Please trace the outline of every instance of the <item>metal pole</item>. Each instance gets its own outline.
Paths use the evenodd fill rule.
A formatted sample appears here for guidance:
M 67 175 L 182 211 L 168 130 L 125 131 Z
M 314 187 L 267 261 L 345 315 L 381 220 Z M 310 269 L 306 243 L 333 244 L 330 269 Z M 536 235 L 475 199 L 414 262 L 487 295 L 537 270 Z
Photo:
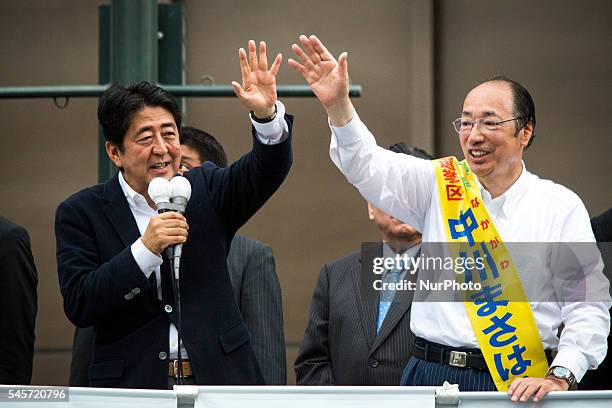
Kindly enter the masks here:
M 106 89 L 109 85 L 79 85 L 77 86 L 39 86 L 17 87 L 0 87 L 0 99 L 19 99 L 52 98 L 93 97 L 99 97 Z M 230 85 L 189 85 L 157 84 L 177 97 L 234 97 L 235 95 Z M 315 97 L 309 86 L 305 85 L 277 85 L 277 93 L 279 97 Z M 352 98 L 361 96 L 362 90 L 362 85 L 351 85 L 349 89 L 349 94 Z
M 234 97 L 232 87 L 228 85 L 178 85 L 183 82 L 182 71 L 182 10 L 180 4 L 172 7 L 162 6 L 162 16 L 164 20 L 160 25 L 165 28 L 167 39 L 162 41 L 164 61 L 159 62 L 159 12 L 157 0 L 111 0 L 111 5 L 102 5 L 99 9 L 99 61 L 99 85 L 78 85 L 13 87 L 0 87 L 0 99 L 19 99 L 52 98 L 58 107 L 66 107 L 70 97 L 99 97 L 108 87 L 107 83 L 117 82 L 125 85 L 145 80 L 153 84 L 159 83 L 161 70 L 161 80 L 170 84 L 160 85 L 178 98 L 185 97 Z M 105 140 L 100 128 L 98 138 L 98 178 L 100 182 L 107 180 L 116 171 L 105 150 Z M 277 92 L 279 97 L 314 97 L 313 93 L 309 87 L 300 85 L 278 85 Z M 349 92 L 351 97 L 360 97 L 363 87 L 351 84 Z
M 144 80 L 156 84 L 158 80 L 158 9 L 157 0 L 112 0 L 110 10 L 110 82 L 117 82 L 125 85 L 135 82 Z M 104 148 L 104 138 L 100 129 L 99 140 L 99 181 L 103 181 L 111 177 L 116 168 L 109 159 Z
M 111 4 L 111 69 L 110 74 L 111 82 L 126 84 L 143 80 L 153 83 L 158 83 L 158 9 L 156 0 L 113 0 Z

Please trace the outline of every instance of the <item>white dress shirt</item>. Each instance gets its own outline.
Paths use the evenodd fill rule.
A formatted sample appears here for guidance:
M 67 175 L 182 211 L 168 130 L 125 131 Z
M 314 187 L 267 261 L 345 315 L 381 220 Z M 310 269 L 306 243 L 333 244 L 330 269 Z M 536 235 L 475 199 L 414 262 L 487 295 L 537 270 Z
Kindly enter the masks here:
M 343 127 L 330 127 L 332 131 L 330 150 L 331 159 L 368 202 L 421 231 L 423 242 L 447 242 L 433 164 L 429 161 L 377 147 L 374 137 L 356 113 L 351 121 Z M 487 190 L 478 183 L 484 204 L 504 242 L 595 242 L 588 214 L 580 198 L 567 188 L 529 173 L 523 165 L 523 171 L 515 183 L 502 195 L 493 199 Z M 601 301 L 592 303 L 578 302 L 570 303 L 556 298 L 550 281 L 552 274 L 547 256 L 532 260 L 531 270 L 538 270 L 539 287 L 552 292 L 543 294 L 538 299 L 553 300 L 544 302 L 530 302 L 544 348 L 559 351 L 551 365 L 563 366 L 571 370 L 579 382 L 587 369 L 595 369 L 606 355 L 608 333 L 610 329 L 608 280 L 602 274 L 601 259 L 597 256 L 590 278 L 603 284 L 597 297 Z M 411 311 L 411 329 L 415 335 L 437 343 L 459 347 L 480 348 L 462 302 L 414 302 Z M 523 284 L 528 277 L 516 261 Z M 563 322 L 565 326 L 559 339 L 556 333 Z
M 285 114 L 285 108 L 281 101 L 276 101 L 277 116 L 271 122 L 265 123 L 259 123 L 250 118 L 257 133 L 258 138 L 263 144 L 270 145 L 277 144 L 285 140 L 288 134 L 288 126 L 284 118 Z M 157 214 L 156 210 L 152 209 L 148 204 L 145 197 L 135 191 L 128 185 L 123 176 L 121 171 L 118 176 L 120 185 L 138 226 L 139 231 L 142 236 L 146 230 L 151 217 Z M 131 251 L 134 258 L 141 270 L 148 279 L 152 273 L 156 274 L 158 298 L 162 300 L 160 267 L 163 262 L 163 258 L 153 253 L 145 246 L 140 237 L 131 246 Z M 170 323 L 169 332 L 170 360 L 178 358 L 178 333 L 174 324 Z M 185 349 L 181 344 L 181 352 L 182 358 L 189 358 Z

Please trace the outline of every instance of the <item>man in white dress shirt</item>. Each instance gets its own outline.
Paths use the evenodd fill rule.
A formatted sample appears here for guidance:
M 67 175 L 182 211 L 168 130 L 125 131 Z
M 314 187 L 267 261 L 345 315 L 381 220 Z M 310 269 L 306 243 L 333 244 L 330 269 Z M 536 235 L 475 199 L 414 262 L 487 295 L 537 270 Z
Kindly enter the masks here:
M 471 90 L 466 97 L 460 118 L 454 123 L 466 161 L 473 173 L 484 204 L 504 242 L 594 242 L 586 208 L 578 196 L 563 186 L 539 178 L 525 169 L 522 159 L 523 153 L 533 140 L 536 121 L 534 104 L 527 90 L 516 82 L 504 77 L 497 77 L 483 83 Z M 302 48 L 294 44 L 292 48 L 300 61 L 290 60 L 289 64 L 304 77 L 327 112 L 332 133 L 330 152 L 332 161 L 369 202 L 421 231 L 425 242 L 446 242 L 447 238 L 433 162 L 390 152 L 376 145 L 375 139 L 356 113 L 348 96 L 349 83 L 347 57 L 345 52 L 336 60 L 315 36 L 300 36 Z M 515 378 L 507 390 L 513 401 L 539 400 L 550 391 L 567 389 L 581 379 L 587 369 L 595 369 L 606 355 L 606 340 L 610 323 L 607 309 L 609 305 L 608 283 L 598 268 L 590 268 L 588 277 L 604 283 L 597 302 L 565 302 L 556 298 L 554 291 L 543 296 L 546 303 L 532 304 L 533 314 L 550 367 L 544 378 Z M 424 350 L 420 358 L 416 356 L 418 347 L 405 370 L 402 385 L 441 385 L 443 381 L 459 383 L 461 391 L 496 389 L 479 349 L 479 345 L 462 302 L 415 303 L 412 308 L 411 328 Z M 552 276 L 551 264 L 545 259 L 533 268 L 542 271 L 542 280 Z M 448 353 L 460 353 L 468 359 L 453 365 Z M 564 328 L 559 338 L 558 330 L 563 324 Z M 546 284 L 552 288 L 552 279 Z

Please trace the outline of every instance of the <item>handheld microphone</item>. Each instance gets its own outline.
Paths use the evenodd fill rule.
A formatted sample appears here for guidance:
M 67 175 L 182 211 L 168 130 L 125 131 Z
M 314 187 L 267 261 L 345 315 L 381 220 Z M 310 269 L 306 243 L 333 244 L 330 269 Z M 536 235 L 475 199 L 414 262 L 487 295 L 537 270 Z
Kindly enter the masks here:
M 186 209 L 187 204 L 191 196 L 191 186 L 189 181 L 185 178 L 181 176 L 176 176 L 170 181 L 160 177 L 155 178 L 149 183 L 148 192 L 150 197 L 154 202 L 159 213 L 170 211 L 175 211 L 184 214 Z M 178 384 L 182 385 L 184 382 L 183 375 L 182 352 L 182 343 L 181 336 L 182 324 L 181 301 L 179 279 L 179 273 L 182 250 L 182 244 L 177 244 L 166 247 L 166 253 L 174 274 L 172 281 L 172 288 L 176 302 L 177 310 L 178 336 Z
M 184 176 L 175 176 L 169 183 L 172 188 L 172 193 L 170 199 L 170 203 L 175 207 L 175 211 L 184 214 L 188 202 L 191 196 L 191 186 L 189 181 Z M 180 260 L 182 253 L 182 248 L 183 244 L 178 244 L 171 246 L 173 248 L 172 259 L 174 259 L 174 268 L 175 278 L 179 280 L 179 272 Z
M 148 191 L 149 196 L 154 202 L 159 214 L 169 211 L 174 211 L 184 215 L 186 207 L 191 195 L 191 186 L 188 180 L 184 177 L 180 176 L 176 176 L 170 181 L 161 177 L 154 178 L 149 184 Z M 182 253 L 182 244 L 170 245 L 166 250 L 166 254 L 168 258 L 175 261 L 175 274 L 178 280 L 178 266 L 180 263 L 180 257 Z
M 172 192 L 170 198 L 170 202 L 176 206 L 176 211 L 184 214 L 187 204 L 191 196 L 191 186 L 189 181 L 185 177 L 181 176 L 175 176 L 169 183 L 172 188 Z
M 164 178 L 160 177 L 155 177 L 149 184 L 148 188 L 148 192 L 149 196 L 156 206 L 158 213 L 162 213 L 168 211 L 173 211 L 170 207 L 170 200 L 173 191 L 170 182 Z
M 167 179 L 160 177 L 156 177 L 149 183 L 148 190 L 149 197 L 155 204 L 158 214 L 170 211 L 175 211 L 170 201 L 171 197 L 173 193 L 172 186 Z M 173 252 L 172 247 L 167 247 L 166 252 L 167 256 L 172 260 Z
M 149 196 L 154 202 L 159 213 L 170 211 L 175 211 L 184 214 L 188 202 L 191 196 L 191 186 L 189 181 L 185 177 L 177 176 L 169 181 L 161 177 L 154 178 L 149 184 L 148 191 Z

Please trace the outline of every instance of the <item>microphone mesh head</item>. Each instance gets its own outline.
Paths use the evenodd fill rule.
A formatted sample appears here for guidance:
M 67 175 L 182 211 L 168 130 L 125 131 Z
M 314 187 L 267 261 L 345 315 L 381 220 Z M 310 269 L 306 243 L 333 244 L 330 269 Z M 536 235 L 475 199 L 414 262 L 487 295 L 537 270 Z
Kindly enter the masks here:
M 148 189 L 148 193 L 150 197 L 156 205 L 159 203 L 164 202 L 168 203 L 172 194 L 172 187 L 170 183 L 167 179 L 160 177 L 155 177 L 149 184 Z
M 172 192 L 172 197 L 184 197 L 188 202 L 191 195 L 191 186 L 189 181 L 185 177 L 181 176 L 175 176 L 170 182 L 172 188 L 173 194 Z

